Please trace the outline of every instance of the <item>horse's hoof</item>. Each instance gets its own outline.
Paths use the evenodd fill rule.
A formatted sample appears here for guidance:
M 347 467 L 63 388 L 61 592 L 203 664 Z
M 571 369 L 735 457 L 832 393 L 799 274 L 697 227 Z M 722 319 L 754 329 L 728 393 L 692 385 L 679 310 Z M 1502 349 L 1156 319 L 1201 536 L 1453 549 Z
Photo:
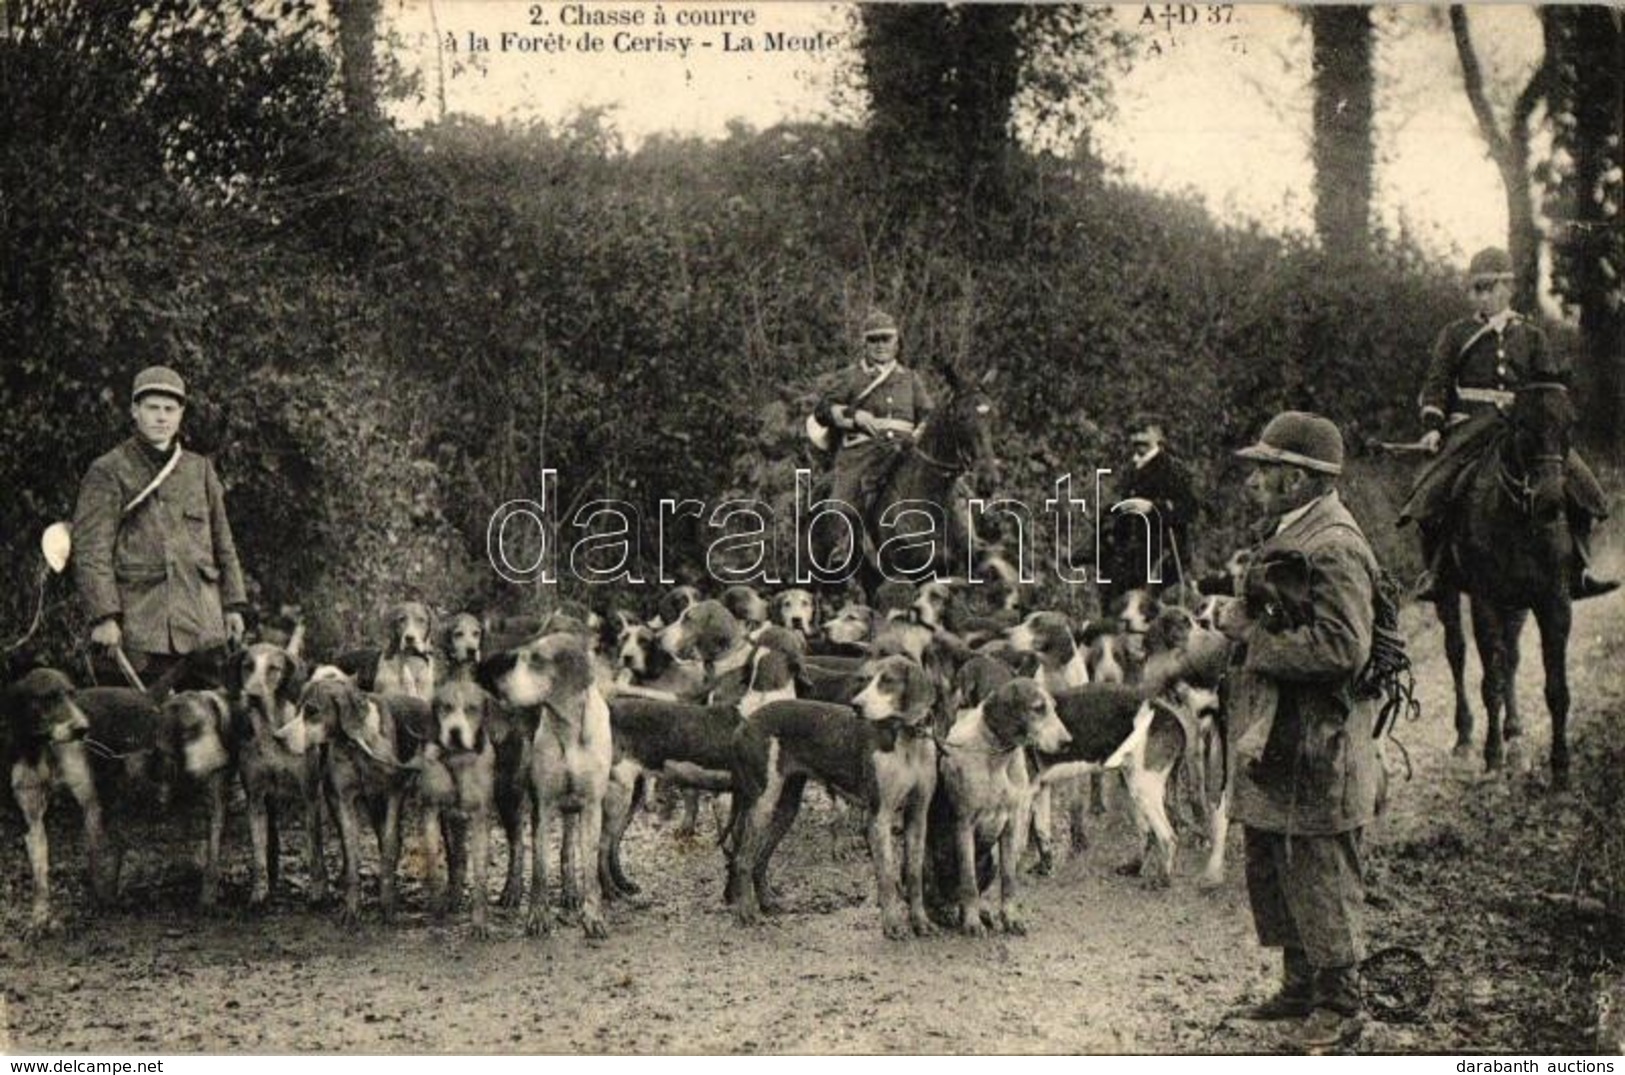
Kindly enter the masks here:
M 1473 751 L 1473 743 L 1469 740 L 1463 739 L 1457 741 L 1452 750 L 1452 757 L 1458 759 L 1470 757 Z

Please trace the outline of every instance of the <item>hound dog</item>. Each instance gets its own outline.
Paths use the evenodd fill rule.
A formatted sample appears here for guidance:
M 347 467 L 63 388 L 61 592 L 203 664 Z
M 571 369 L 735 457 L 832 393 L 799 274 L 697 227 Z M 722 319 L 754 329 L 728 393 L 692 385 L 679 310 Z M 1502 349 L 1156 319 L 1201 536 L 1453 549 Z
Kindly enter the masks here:
M 771 601 L 772 621 L 778 625 L 798 633 L 805 639 L 812 639 L 817 634 L 818 614 L 817 599 L 812 591 L 800 588 L 793 588 L 779 592 Z
M 319 752 L 307 750 L 306 726 L 297 706 L 306 679 L 302 663 L 279 647 L 258 642 L 238 652 L 228 664 L 228 696 L 235 714 L 236 751 L 247 800 L 253 860 L 253 880 L 249 906 L 260 909 L 267 902 L 277 869 L 276 810 L 278 805 L 291 801 L 304 805 L 309 873 L 308 898 L 313 905 L 326 901 L 328 892 L 323 851 Z
M 1166 697 L 1148 697 L 1135 688 L 1109 684 L 1095 684 L 1052 694 L 1057 712 L 1071 739 L 1062 750 L 1038 753 L 1040 785 L 1086 773 L 1121 770 L 1143 848 L 1157 852 L 1148 873 L 1143 859 L 1129 868 L 1163 885 L 1171 880 L 1177 840 L 1166 810 L 1166 792 L 1169 779 L 1185 754 L 1187 720 Z
M 445 679 L 457 678 L 472 679 L 482 656 L 482 646 L 484 638 L 484 626 L 478 616 L 465 612 L 456 614 L 444 625 L 440 649 L 446 662 Z
M 220 852 L 226 814 L 229 784 L 237 771 L 230 744 L 234 741 L 233 715 L 224 692 L 216 690 L 193 690 L 171 695 L 159 706 L 156 733 L 157 780 L 162 788 L 191 787 L 202 793 L 206 806 L 206 831 L 202 846 L 202 867 L 199 905 L 208 910 L 218 904 Z
M 605 804 L 599 867 L 601 887 L 613 897 L 634 896 L 641 890 L 625 874 L 620 852 L 623 837 L 640 800 L 646 775 L 655 775 L 688 791 L 731 792 L 732 736 L 741 719 L 768 702 L 796 697 L 794 680 L 800 636 L 783 629 L 766 633 L 752 652 L 738 692 L 701 704 L 623 697 L 609 699 L 615 758 Z M 732 825 L 721 825 L 724 840 Z
M 674 624 L 688 607 L 702 600 L 703 596 L 697 587 L 686 584 L 676 586 L 662 594 L 657 602 L 655 615 L 651 623 L 659 629 Z
M 1026 928 L 1015 905 L 1017 867 L 1022 853 L 1033 789 L 1025 750 L 1032 749 L 1053 754 L 1070 742 L 1070 735 L 1057 716 L 1053 700 L 1032 680 L 1022 678 L 998 685 L 978 704 L 961 712 L 941 747 L 941 776 L 955 811 L 961 929 L 969 935 L 982 936 L 986 930 L 976 869 L 978 838 L 997 842 L 999 862 L 999 907 L 997 921 L 1004 933 L 1023 934 Z
M 434 637 L 433 614 L 422 602 L 408 601 L 393 606 L 386 617 L 386 645 L 379 659 L 373 679 L 373 689 L 383 694 L 404 694 L 426 700 L 433 697 L 436 678 L 435 654 L 431 643 Z
M 121 850 L 118 831 L 105 823 L 106 803 L 140 793 L 167 804 L 171 790 L 190 785 L 207 795 L 208 813 L 199 904 L 208 909 L 218 902 L 219 852 L 224 820 L 226 782 L 230 773 L 229 716 L 223 698 L 216 692 L 191 691 L 171 697 L 160 709 L 147 694 L 126 688 L 92 688 L 81 692 L 58 670 L 37 667 L 6 688 L 0 699 L 0 744 L 14 797 L 22 813 L 33 884 L 29 936 L 51 932 L 59 926 L 50 906 L 49 851 L 45 820 L 52 790 L 61 787 L 80 805 L 85 829 L 87 866 L 93 895 L 99 903 L 111 903 L 117 892 Z
M 1002 586 L 973 585 L 959 580 L 934 580 L 920 584 L 916 591 L 910 608 L 918 622 L 954 633 L 973 647 L 1001 635 L 1021 620 L 1016 607 L 1009 599 L 1015 596 L 1014 590 L 1005 591 Z M 972 594 L 979 599 L 977 608 L 970 607 Z M 993 608 L 981 607 L 992 602 Z
M 61 927 L 51 912 L 48 837 L 45 822 L 53 788 L 66 788 L 82 810 L 89 875 L 99 899 L 112 897 L 102 859 L 105 835 L 101 806 L 84 743 L 91 722 L 77 703 L 75 686 L 65 675 L 53 669 L 41 668 L 31 671 L 7 687 L 0 702 L 4 708 L 4 754 L 12 792 L 26 824 L 25 842 L 32 876 L 32 904 L 27 932 L 30 937 L 55 931 Z
M 604 938 L 608 932 L 602 913 L 598 863 L 604 798 L 613 761 L 613 741 L 608 704 L 593 682 L 586 644 L 575 635 L 551 634 L 486 660 L 479 671 L 482 683 L 509 706 L 541 708 L 533 740 L 531 776 L 537 799 L 533 840 L 533 866 L 527 932 L 534 934 L 550 931 L 545 885 L 549 819 L 555 814 L 563 814 L 562 860 L 566 895 L 580 891 L 582 925 L 589 938 Z
M 437 688 L 432 704 L 434 736 L 424 748 L 420 790 L 423 806 L 423 843 L 433 902 L 437 915 L 449 912 L 459 900 L 465 880 L 471 881 L 471 932 L 476 940 L 490 937 L 487 921 L 490 820 L 495 803 L 495 749 L 491 731 L 507 731 L 495 701 L 477 682 L 463 680 L 444 683 Z M 438 859 L 443 842 L 449 851 L 449 863 L 443 879 Z M 538 826 L 537 840 L 544 839 Z
M 624 626 L 616 640 L 615 653 L 617 672 L 614 688 L 615 695 L 672 700 L 682 698 L 691 699 L 704 690 L 706 679 L 704 668 L 696 661 L 680 661 L 662 645 L 660 631 L 632 620 Z
M 1038 663 L 1034 676 L 1039 685 L 1052 694 L 1082 687 L 1090 682 L 1087 655 L 1078 645 L 1067 617 L 1056 611 L 1039 611 L 1030 614 L 1006 634 L 1012 652 L 1032 654 Z M 1049 875 L 1054 867 L 1053 820 L 1054 787 L 1060 781 L 1041 782 L 1034 799 L 1033 836 L 1038 852 L 1037 873 Z M 1067 799 L 1072 849 L 1080 853 L 1087 845 L 1082 797 L 1075 788 Z M 1091 807 L 1097 814 L 1105 811 L 1105 792 L 1097 775 L 1090 773 L 1089 793 Z
M 727 587 L 720 597 L 721 604 L 730 612 L 746 633 L 753 632 L 768 623 L 771 611 L 766 599 L 751 586 L 741 584 Z
M 793 822 L 807 779 L 818 778 L 866 807 L 870 849 L 873 858 L 884 933 L 889 939 L 934 932 L 924 906 L 923 887 L 927 809 L 936 785 L 936 745 L 928 730 L 936 693 L 923 669 L 906 658 L 894 656 L 876 660 L 869 683 L 849 707 L 800 701 L 776 701 L 763 706 L 741 725 L 734 738 L 734 780 L 740 801 L 737 832 L 730 861 L 728 890 L 738 921 L 745 925 L 759 921 L 771 853 Z M 901 813 L 905 832 L 901 871 L 894 848 L 893 826 Z
M 433 734 L 428 703 L 407 695 L 368 694 L 346 678 L 315 678 L 315 674 L 300 695 L 299 707 L 307 748 L 322 750 L 322 780 L 330 796 L 344 853 L 344 896 L 341 918 L 348 925 L 360 921 L 360 816 L 365 816 L 380 846 L 379 899 L 383 920 L 392 921 L 397 901 L 396 879 L 401 847 L 400 823 L 405 798 L 415 784 L 422 762 L 422 748 Z M 312 801 L 306 809 L 313 812 L 319 807 Z

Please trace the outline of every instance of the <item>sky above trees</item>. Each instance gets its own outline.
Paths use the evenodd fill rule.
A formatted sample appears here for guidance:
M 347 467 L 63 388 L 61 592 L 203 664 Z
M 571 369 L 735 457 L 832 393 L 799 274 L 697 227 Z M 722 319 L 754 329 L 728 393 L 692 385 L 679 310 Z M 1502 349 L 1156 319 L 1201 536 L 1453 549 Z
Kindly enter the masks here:
M 582 55 L 573 46 L 586 27 L 563 24 L 565 4 L 469 0 L 405 0 L 384 10 L 403 70 L 420 78 L 420 97 L 395 105 L 396 119 L 411 126 L 438 114 L 438 62 L 444 61 L 446 110 L 493 120 L 563 122 L 582 109 L 609 108 L 608 119 L 630 147 L 657 133 L 720 137 L 735 120 L 759 128 L 784 120 L 857 119 L 863 98 L 853 85 L 847 4 L 777 2 L 732 5 L 754 13 L 754 25 L 731 38 L 753 37 L 757 50 L 724 52 L 719 30 L 673 26 L 682 4 L 666 4 L 667 25 L 634 33 L 694 37 L 687 54 L 614 52 L 614 28 L 598 28 L 606 51 Z M 1133 67 L 1115 80 L 1116 113 L 1090 132 L 1095 149 L 1127 182 L 1198 196 L 1221 220 L 1308 231 L 1312 225 L 1308 27 L 1291 8 L 1272 6 L 1186 6 L 1182 25 L 1179 5 L 1120 5 L 1116 23 L 1133 37 Z M 1468 107 L 1443 7 L 1384 8 L 1377 19 L 1377 211 L 1389 229 L 1408 228 L 1425 249 L 1457 258 L 1506 239 L 1505 201 Z M 1499 5 L 1470 8 L 1471 23 L 1496 103 L 1505 109 L 1540 53 L 1539 25 L 1529 6 Z M 843 35 L 842 44 L 820 52 L 773 52 L 759 47 L 770 31 L 796 36 Z M 571 46 L 561 53 L 522 50 L 521 39 L 540 39 L 556 32 Z M 1067 153 L 1073 140 L 1030 131 L 1028 139 Z M 470 34 L 490 43 L 490 52 L 470 52 Z M 537 6 L 547 24 L 531 24 Z

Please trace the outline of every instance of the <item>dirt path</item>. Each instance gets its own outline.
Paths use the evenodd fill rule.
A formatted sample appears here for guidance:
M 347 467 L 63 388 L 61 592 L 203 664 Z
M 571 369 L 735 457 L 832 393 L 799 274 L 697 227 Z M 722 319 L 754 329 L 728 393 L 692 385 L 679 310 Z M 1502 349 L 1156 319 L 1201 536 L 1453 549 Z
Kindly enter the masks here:
M 881 938 L 866 858 L 851 837 L 837 861 L 822 813 L 812 812 L 791 833 L 777 875 L 790 912 L 762 930 L 740 931 L 720 908 L 720 854 L 708 844 L 683 845 L 647 818 L 635 825 L 626 856 L 649 906 L 613 910 L 609 941 L 590 945 L 572 928 L 538 942 L 523 937 L 518 916 L 498 912 L 495 942 L 470 943 L 461 925 L 429 922 L 413 889 L 403 925 L 343 930 L 329 914 L 306 913 L 286 889 L 268 917 L 200 918 L 189 909 L 190 883 L 179 838 L 165 830 L 136 864 L 125 911 L 85 921 L 76 878 L 62 877 L 63 904 L 83 926 L 74 934 L 30 946 L 19 940 L 28 883 L 15 814 L 6 816 L 0 853 L 0 1048 L 31 1052 L 1164 1052 L 1271 1052 L 1274 1031 L 1224 1018 L 1240 998 L 1269 988 L 1276 965 L 1253 942 L 1234 842 L 1227 885 L 1212 895 L 1195 891 L 1199 854 L 1186 850 L 1174 888 L 1151 892 L 1110 869 L 1131 853 L 1130 827 L 1118 816 L 1106 821 L 1087 854 L 1027 886 L 1028 937 L 888 943 Z M 1371 1027 L 1361 1049 L 1380 1052 L 1587 1050 L 1592 1039 L 1589 976 L 1597 939 L 1548 895 L 1572 883 L 1569 844 L 1581 810 L 1574 796 L 1551 798 L 1535 772 L 1490 778 L 1449 759 L 1448 686 L 1434 631 L 1418 635 L 1423 722 L 1403 730 L 1416 777 L 1396 788 L 1393 811 L 1370 835 L 1386 898 L 1367 919 L 1373 945 L 1411 944 L 1427 954 L 1438 974 L 1435 1000 L 1422 1024 Z M 1572 654 L 1576 725 L 1618 712 L 1625 692 L 1625 600 L 1609 599 L 1580 607 Z M 241 905 L 247 873 L 240 816 L 229 829 L 227 905 Z M 1543 757 L 1547 730 L 1535 670 L 1525 661 L 1526 718 Z M 80 862 L 72 827 L 58 826 L 57 863 Z

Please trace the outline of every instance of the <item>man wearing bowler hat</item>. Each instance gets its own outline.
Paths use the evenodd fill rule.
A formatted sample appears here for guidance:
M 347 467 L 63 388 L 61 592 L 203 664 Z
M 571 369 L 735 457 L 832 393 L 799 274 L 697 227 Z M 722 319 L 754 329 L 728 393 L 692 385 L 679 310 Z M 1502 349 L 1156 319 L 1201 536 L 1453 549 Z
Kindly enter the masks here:
M 1237 644 L 1232 656 L 1229 715 L 1234 789 L 1230 815 L 1245 826 L 1246 883 L 1256 932 L 1262 946 L 1283 950 L 1280 990 L 1248 1013 L 1252 1019 L 1294 1021 L 1289 1043 L 1310 1050 L 1330 1049 L 1358 1038 L 1365 1021 L 1358 966 L 1363 957 L 1361 835 L 1375 815 L 1380 772 L 1374 737 L 1374 702 L 1357 698 L 1353 687 L 1371 652 L 1378 563 L 1361 529 L 1339 498 L 1335 483 L 1343 464 L 1343 441 L 1336 424 L 1318 415 L 1288 410 L 1269 421 L 1257 443 L 1237 453 L 1253 463 L 1246 479 L 1247 498 L 1258 508 L 1266 535 L 1255 550 L 1239 596 L 1221 616 L 1219 628 Z
M 226 512 L 222 485 L 209 459 L 181 447 L 179 434 L 187 397 L 187 385 L 178 373 L 164 366 L 151 366 L 136 375 L 130 397 L 135 434 L 92 463 L 81 484 L 73 522 L 73 568 L 76 585 L 93 626 L 90 638 L 106 658 L 121 653 L 148 684 L 185 660 L 212 664 L 228 640 L 242 641 L 245 588 Z
M 1417 590 L 1420 600 L 1434 601 L 1452 592 L 1445 555 L 1458 478 L 1494 441 L 1501 413 L 1511 405 L 1516 388 L 1532 382 L 1571 383 L 1571 372 L 1565 358 L 1550 347 L 1539 328 L 1510 307 L 1515 280 L 1511 259 L 1504 251 L 1490 247 L 1477 253 L 1469 264 L 1469 298 L 1474 314 L 1448 324 L 1438 339 L 1418 400 L 1424 433 L 1421 443 L 1438 456 L 1424 469 L 1401 512 L 1401 523 L 1416 520 L 1427 570 Z M 1565 461 L 1568 524 L 1576 556 L 1576 572 L 1569 582 L 1571 597 L 1580 599 L 1606 594 L 1618 587 L 1618 581 L 1598 579 L 1590 571 L 1590 533 L 1595 522 L 1608 517 L 1606 496 L 1584 460 L 1571 449 Z

